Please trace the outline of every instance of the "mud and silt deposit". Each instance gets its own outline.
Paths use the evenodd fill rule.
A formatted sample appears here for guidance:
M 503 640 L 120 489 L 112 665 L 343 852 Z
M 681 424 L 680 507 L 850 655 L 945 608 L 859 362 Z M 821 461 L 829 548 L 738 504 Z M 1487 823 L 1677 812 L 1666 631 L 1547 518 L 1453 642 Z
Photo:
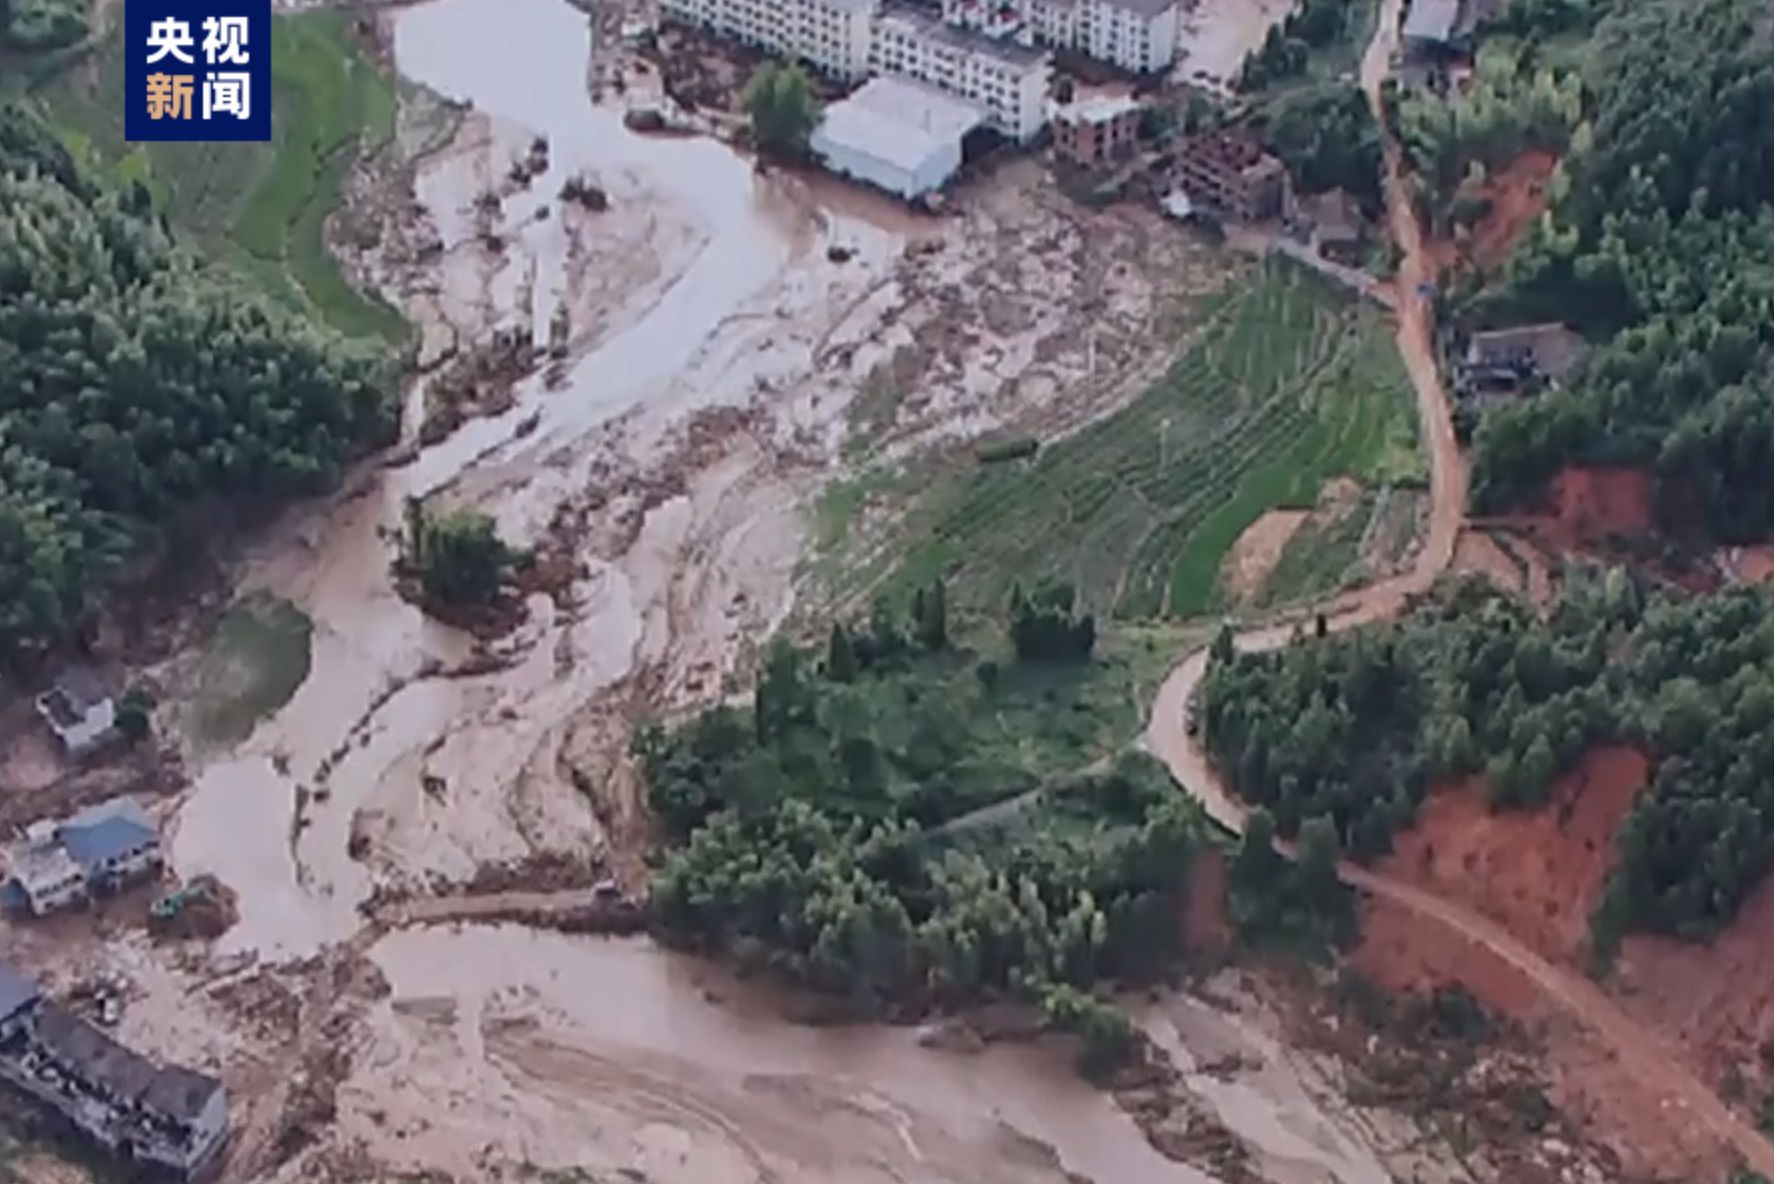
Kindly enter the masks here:
M 288 598 L 314 621 L 312 672 L 293 698 L 232 751 L 188 754 L 197 780 L 171 819 L 171 857 L 181 877 L 212 873 L 232 891 L 240 919 L 213 945 L 154 945 L 131 934 L 44 933 L 19 955 L 53 980 L 117 969 L 133 984 L 122 1030 L 144 1049 L 219 1071 L 232 1087 L 237 1133 L 229 1180 L 385 1180 L 398 1171 L 477 1181 L 538 1180 L 540 1170 L 662 1181 L 1201 1181 L 1204 1173 L 1162 1157 L 1112 1099 L 1075 1080 L 1063 1054 L 1038 1045 L 995 1046 L 971 1056 L 927 1050 L 909 1029 L 823 1030 L 794 1025 L 718 974 L 646 943 L 535 932 L 509 925 L 392 925 L 374 903 L 450 891 L 490 865 L 524 866 L 562 853 L 583 863 L 580 887 L 606 875 L 636 885 L 643 823 L 626 745 L 636 722 L 741 686 L 753 646 L 792 608 L 808 495 L 839 472 L 850 401 L 886 365 L 914 389 L 878 426 L 888 447 L 1014 421 L 1058 423 L 1132 395 L 1175 343 L 1177 297 L 1222 283 L 1227 266 L 1155 215 L 1071 208 L 1021 163 L 983 181 L 955 217 L 928 220 L 824 180 L 766 172 L 714 139 L 639 136 L 587 95 L 590 23 L 563 0 L 432 0 L 383 14 L 399 72 L 455 106 L 455 128 L 415 158 L 414 201 L 395 202 L 386 257 L 355 261 L 424 331 L 402 448 L 329 501 L 294 513 L 246 556 L 239 584 Z M 485 509 L 508 538 L 565 555 L 570 575 L 557 593 L 533 595 L 515 632 L 483 643 L 427 620 L 390 586 L 390 541 L 409 495 Z M 1277 1181 L 1375 1178 L 1319 1094 L 1223 1093 L 1222 1115 Z M 422 440 L 429 383 L 462 355 L 515 334 L 547 347 L 545 364 L 503 375 L 500 397 Z M 512 170 L 543 140 L 547 165 Z M 1309 1071 L 1277 1056 L 1270 1073 Z

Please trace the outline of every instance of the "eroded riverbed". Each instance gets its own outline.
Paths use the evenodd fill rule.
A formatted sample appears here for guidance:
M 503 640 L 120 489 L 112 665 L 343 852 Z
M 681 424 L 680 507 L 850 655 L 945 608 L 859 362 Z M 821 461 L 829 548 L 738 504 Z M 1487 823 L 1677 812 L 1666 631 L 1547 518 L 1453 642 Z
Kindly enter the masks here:
M 908 1029 L 809 1029 L 718 972 L 640 941 L 573 938 L 503 926 L 368 932 L 363 907 L 377 893 L 425 894 L 546 851 L 638 877 L 637 788 L 625 752 L 635 722 L 739 688 L 751 649 L 793 606 L 808 496 L 844 468 L 848 406 L 885 367 L 907 388 L 877 425 L 886 452 L 1012 422 L 1061 429 L 1128 398 L 1166 365 L 1183 325 L 1178 302 L 1225 282 L 1227 262 L 1144 210 L 1084 211 L 1061 198 L 1033 161 L 1010 166 L 970 195 L 960 217 L 920 221 L 870 196 L 771 173 L 712 140 L 639 138 L 586 96 L 589 22 L 563 0 L 431 0 L 384 16 L 399 71 L 466 108 L 457 133 L 418 164 L 414 192 L 433 246 L 423 267 L 385 274 L 383 286 L 423 328 L 430 361 L 519 325 L 543 338 L 560 308 L 572 327 L 560 382 L 523 379 L 510 406 L 420 449 L 410 414 L 408 463 L 366 469 L 337 498 L 292 515 L 245 559 L 240 586 L 286 597 L 314 620 L 312 673 L 292 699 L 231 752 L 190 754 L 199 779 L 173 820 L 172 858 L 182 877 L 212 871 L 237 894 L 240 921 L 212 947 L 165 952 L 133 935 L 84 952 L 81 968 L 129 973 L 138 986 L 123 1032 L 146 1050 L 220 1071 L 235 1094 L 239 1155 L 229 1178 L 325 1184 L 430 1170 L 460 1181 L 536 1181 L 536 1168 L 634 1171 L 653 1181 L 1194 1182 L 1208 1177 L 1160 1156 L 1112 1101 L 1076 1080 L 1063 1050 L 1024 1044 L 967 1056 L 924 1049 Z M 523 544 L 571 519 L 577 572 L 566 596 L 534 598 L 518 631 L 486 647 L 424 618 L 390 587 L 391 540 L 409 495 L 482 507 Z M 1274 1103 L 1267 1084 L 1225 1097 L 1222 1118 L 1276 1144 L 1273 1180 L 1371 1180 L 1370 1165 L 1297 1090 Z M 540 135 L 550 143 L 549 170 L 523 187 L 507 183 L 508 166 Z M 568 177 L 591 178 L 611 199 L 598 213 L 559 200 Z M 289 1157 L 276 1150 L 291 1126 L 308 1139 Z

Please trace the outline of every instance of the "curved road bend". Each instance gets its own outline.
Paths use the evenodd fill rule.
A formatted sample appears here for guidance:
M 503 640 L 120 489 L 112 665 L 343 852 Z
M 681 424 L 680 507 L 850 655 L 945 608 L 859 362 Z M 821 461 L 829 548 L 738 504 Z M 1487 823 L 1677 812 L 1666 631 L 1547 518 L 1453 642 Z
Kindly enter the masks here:
M 1421 229 L 1409 199 L 1400 145 L 1384 118 L 1380 89 L 1388 74 L 1403 0 L 1383 0 L 1376 32 L 1362 63 L 1362 83 L 1381 129 L 1388 220 L 1403 256 L 1397 274 L 1397 345 L 1414 387 L 1422 436 L 1431 466 L 1431 511 L 1427 537 L 1412 568 L 1403 574 L 1243 631 L 1234 639 L 1242 651 L 1266 651 L 1287 644 L 1297 623 L 1312 613 L 1323 613 L 1333 631 L 1396 617 L 1411 597 L 1424 593 L 1450 564 L 1463 521 L 1467 490 L 1467 465 L 1455 439 L 1448 404 L 1435 363 L 1430 307 L 1420 293 L 1429 273 Z M 1580 1022 L 1644 1082 L 1655 1083 L 1756 1171 L 1774 1180 L 1774 1144 L 1732 1112 L 1668 1044 L 1639 1024 L 1589 979 L 1546 960 L 1489 918 L 1404 882 L 1345 861 L 1339 872 L 1345 883 L 1432 920 L 1508 964 L 1553 1003 Z M 1198 797 L 1209 816 L 1235 834 L 1242 832 L 1245 813 L 1185 726 L 1186 708 L 1205 673 L 1208 655 L 1202 647 L 1184 655 L 1155 695 L 1144 743 L 1186 791 Z

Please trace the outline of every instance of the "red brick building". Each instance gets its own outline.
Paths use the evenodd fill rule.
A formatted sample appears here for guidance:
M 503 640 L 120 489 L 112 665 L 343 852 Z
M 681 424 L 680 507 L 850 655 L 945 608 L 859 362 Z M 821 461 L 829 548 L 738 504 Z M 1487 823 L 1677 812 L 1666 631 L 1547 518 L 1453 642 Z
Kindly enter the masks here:
M 1053 111 L 1051 126 L 1055 151 L 1060 157 L 1085 166 L 1125 156 L 1132 151 L 1137 138 L 1141 109 L 1139 102 L 1133 98 L 1098 96 L 1063 105 Z

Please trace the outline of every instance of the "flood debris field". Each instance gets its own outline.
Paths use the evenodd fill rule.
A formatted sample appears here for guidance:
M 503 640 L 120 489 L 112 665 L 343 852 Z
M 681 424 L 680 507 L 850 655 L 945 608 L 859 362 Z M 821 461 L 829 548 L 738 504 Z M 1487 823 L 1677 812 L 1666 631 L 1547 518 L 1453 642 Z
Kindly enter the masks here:
M 1033 459 L 1000 459 L 987 449 L 963 449 L 903 516 L 883 522 L 878 536 L 852 535 L 852 555 L 876 548 L 879 566 L 899 561 L 886 586 L 947 570 L 958 601 L 975 607 L 1001 602 L 1015 584 L 1050 580 L 1073 584 L 1087 607 L 1126 618 L 1193 617 L 1222 602 L 1221 561 L 1247 527 L 1275 506 L 1312 508 L 1326 479 L 1347 476 L 1372 487 L 1421 478 L 1402 369 L 1379 318 L 1303 270 L 1278 260 L 1251 268 L 1232 279 L 1206 306 L 1175 360 L 1130 405 L 1041 447 Z
M 192 789 L 160 805 L 175 872 L 226 884 L 238 919 L 219 939 L 154 940 L 140 899 L 8 933 L 8 957 L 62 995 L 95 981 L 120 984 L 119 1038 L 147 1053 L 222 1075 L 235 1107 L 230 1182 L 651 1181 L 1204 1181 L 1204 1174 L 1161 1157 L 1130 1119 L 1047 1050 L 1018 1044 L 945 1058 L 904 1030 L 801 1028 L 715 972 L 636 939 L 599 939 L 452 920 L 533 912 L 527 890 L 642 886 L 649 832 L 628 747 L 635 725 L 743 687 L 757 640 L 830 585 L 803 567 L 814 495 L 836 479 L 853 489 L 931 456 L 952 467 L 937 499 L 913 509 L 953 523 L 942 545 L 967 548 L 1006 529 L 1057 530 L 1070 563 L 1089 563 L 1086 529 L 1081 478 L 1129 464 L 1142 481 L 1186 477 L 1218 447 L 1209 421 L 1226 414 L 1267 445 L 1238 453 L 1258 483 L 1213 466 L 1210 493 L 1150 501 L 1157 543 L 1089 594 L 1119 604 L 1138 570 L 1140 613 L 1185 612 L 1212 591 L 1218 556 L 1274 497 L 1289 430 L 1307 442 L 1312 479 L 1291 495 L 1310 503 L 1321 476 L 1404 464 L 1373 325 L 1293 271 L 1250 271 L 1155 215 L 1066 204 L 1029 162 L 972 181 L 954 217 L 929 220 L 823 179 L 768 173 L 709 139 L 643 139 L 587 97 L 588 18 L 559 0 L 434 0 L 380 15 L 368 37 L 402 72 L 399 111 L 358 112 L 392 147 L 371 169 L 303 193 L 256 172 L 206 199 L 214 231 L 323 309 L 329 285 L 303 273 L 322 239 L 414 328 L 418 366 L 399 447 L 354 475 L 335 498 L 294 511 L 237 557 L 237 606 L 217 639 L 154 670 L 182 731 Z M 565 577 L 530 596 L 514 631 L 480 640 L 427 620 L 392 589 L 388 564 L 407 498 L 488 511 L 507 539 L 561 560 Z M 463 415 L 421 440 L 438 374 L 516 334 L 550 344 L 548 363 L 501 376 L 495 399 L 474 367 Z M 1364 1154 L 1296 1152 L 1336 1106 L 1292 1099 L 1278 1118 L 1231 1101 L 1258 1146 L 1281 1124 L 1281 1145 L 1345 1182 L 1375 1178 Z M 902 569 L 894 523 L 855 496 L 861 569 L 883 579 Z M 969 440 L 1028 434 L 1053 443 L 1032 463 L 981 469 Z M 969 595 L 996 596 L 1013 556 L 984 546 L 959 583 Z M 175 182 L 184 163 L 106 153 L 96 133 L 89 160 Z M 331 170 L 341 140 L 316 130 L 312 161 Z M 1034 518 L 993 521 L 1000 496 L 1036 506 Z M 328 222 L 322 190 L 337 183 L 352 207 Z M 361 308 L 336 322 L 348 332 L 379 332 Z M 1138 459 L 1168 416 L 1165 455 Z M 514 172 L 544 142 L 546 164 Z M 323 104 L 300 109 L 334 130 Z

